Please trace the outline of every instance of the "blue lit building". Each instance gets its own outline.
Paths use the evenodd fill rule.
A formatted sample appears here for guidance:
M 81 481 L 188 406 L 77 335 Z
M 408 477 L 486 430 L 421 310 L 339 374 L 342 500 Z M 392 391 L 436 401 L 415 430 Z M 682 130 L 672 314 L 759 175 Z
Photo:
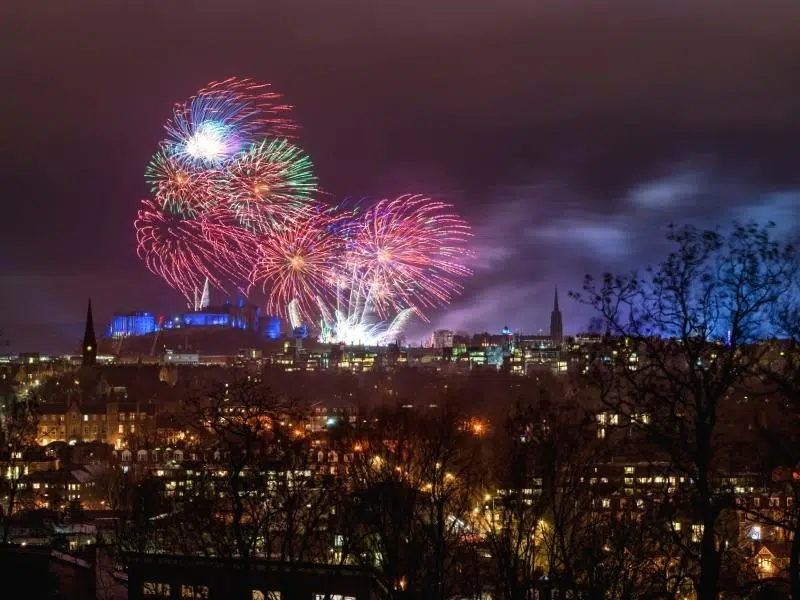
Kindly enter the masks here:
M 165 320 L 163 324 L 163 329 L 178 329 L 188 327 L 211 327 L 228 328 L 241 330 L 260 331 L 261 310 L 254 306 L 246 306 L 241 300 L 235 305 L 228 301 L 221 306 L 213 307 L 209 306 L 197 311 L 191 311 L 177 315 Z
M 258 307 L 245 305 L 241 299 L 235 304 L 228 302 L 220 306 L 206 306 L 194 311 L 189 311 L 168 317 L 156 317 L 153 313 L 145 312 L 115 313 L 106 331 L 106 337 L 119 339 L 131 336 L 141 336 L 151 334 L 161 330 L 175 330 L 185 328 L 223 328 L 262 333 L 271 339 L 278 339 L 281 334 L 279 317 L 265 318 Z
M 276 316 L 269 316 L 266 321 L 266 326 L 264 327 L 265 335 L 268 339 L 273 340 L 280 339 L 281 335 L 281 324 L 280 317 Z
M 158 329 L 158 324 L 154 314 L 146 312 L 131 312 L 129 313 L 116 313 L 107 329 L 106 336 L 113 338 L 121 338 L 131 336 L 138 336 L 153 333 Z

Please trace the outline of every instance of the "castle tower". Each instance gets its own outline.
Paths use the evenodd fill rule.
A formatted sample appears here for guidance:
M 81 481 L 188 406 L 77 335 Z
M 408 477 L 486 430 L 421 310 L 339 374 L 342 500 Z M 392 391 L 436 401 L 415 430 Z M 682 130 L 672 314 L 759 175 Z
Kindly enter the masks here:
M 563 330 L 562 315 L 559 308 L 557 286 L 555 292 L 553 309 L 551 313 L 550 330 L 550 337 L 555 345 L 561 345 L 563 342 Z
M 97 344 L 94 330 L 93 321 L 91 300 L 89 298 L 86 319 L 86 325 L 82 348 L 82 367 L 91 367 L 96 364 L 97 350 Z

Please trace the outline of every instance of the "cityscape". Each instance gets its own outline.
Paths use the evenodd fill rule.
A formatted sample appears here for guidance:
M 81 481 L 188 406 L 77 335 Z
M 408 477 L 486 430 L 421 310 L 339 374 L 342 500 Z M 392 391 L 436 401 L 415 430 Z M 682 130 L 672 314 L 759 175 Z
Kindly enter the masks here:
M 8 34 L 0 39 L 6 85 L 0 165 L 4 196 L 0 369 L 0 597 L 60 600 L 792 600 L 800 598 L 800 211 L 797 5 L 786 0 L 674 3 L 464 2 L 308 3 L 102 3 L 92 0 L 47 7 L 11 1 Z

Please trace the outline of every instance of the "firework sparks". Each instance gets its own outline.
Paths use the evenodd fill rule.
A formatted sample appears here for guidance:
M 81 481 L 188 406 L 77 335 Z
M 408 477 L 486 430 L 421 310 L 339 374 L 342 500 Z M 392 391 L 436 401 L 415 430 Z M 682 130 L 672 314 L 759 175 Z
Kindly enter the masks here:
M 246 290 L 256 243 L 254 236 L 245 230 L 229 223 L 226 212 L 213 210 L 202 214 L 196 219 L 184 219 L 164 211 L 153 200 L 143 200 L 135 222 L 137 245 L 137 253 L 150 271 L 161 277 L 172 287 L 181 293 L 190 304 L 198 290 L 203 288 L 206 279 L 219 290 Z
M 177 104 L 165 127 L 168 134 L 144 173 L 155 198 L 143 202 L 135 223 L 139 255 L 146 265 L 191 302 L 206 281 L 224 291 L 248 291 L 251 285 L 260 284 L 266 294 L 266 311 L 292 319 L 292 324 L 321 322 L 324 336 L 343 343 L 381 344 L 398 337 L 413 312 L 424 319 L 424 311 L 448 302 L 462 290 L 458 280 L 470 272 L 463 264 L 470 229 L 464 221 L 450 212 L 450 206 L 415 194 L 380 201 L 370 208 L 366 201 L 345 201 L 332 209 L 323 201 L 309 157 L 291 141 L 296 127 L 287 117 L 289 108 L 269 86 L 246 79 L 232 78 L 207 85 L 186 103 Z
M 189 102 L 177 104 L 173 111 L 173 116 L 166 124 L 168 153 L 202 167 L 219 166 L 243 149 L 264 137 L 290 138 L 296 127 L 285 115 L 290 109 L 288 105 L 280 103 L 280 95 L 270 90 L 268 84 L 260 84 L 248 79 L 230 78 L 224 81 L 212 83 L 202 89 Z
M 216 171 L 210 170 L 197 170 L 187 161 L 175 156 L 170 156 L 162 149 L 157 152 L 149 164 L 145 173 L 145 177 L 163 210 L 176 214 L 180 214 L 188 217 L 195 216 L 201 211 L 209 209 L 215 202 Z
M 392 310 L 412 308 L 422 317 L 425 309 L 448 303 L 462 289 L 457 279 L 471 273 L 461 262 L 467 254 L 466 243 L 471 234 L 468 225 L 459 217 L 449 212 L 449 205 L 418 195 L 406 195 L 393 199 L 381 200 L 350 225 L 349 234 L 351 241 L 347 259 L 371 287 L 372 300 L 379 315 L 384 316 Z
M 316 298 L 330 298 L 332 291 L 332 283 L 335 279 L 336 261 L 343 249 L 340 238 L 325 234 L 331 217 L 324 213 L 303 218 L 280 229 L 269 232 L 261 239 L 253 276 L 253 284 L 260 283 L 267 295 L 266 308 L 269 313 L 288 317 L 287 308 L 291 300 L 297 300 L 297 309 L 306 322 L 313 321 L 316 310 Z
M 397 340 L 414 312 L 408 308 L 401 310 L 390 322 L 376 318 L 374 307 L 372 286 L 359 277 L 355 271 L 350 278 L 341 281 L 337 288 L 335 309 L 330 309 L 322 298 L 317 299 L 322 318 L 320 341 L 324 343 L 337 343 L 352 345 L 381 346 Z
M 228 199 L 230 208 L 242 225 L 256 232 L 263 232 L 300 218 L 313 208 L 313 195 L 318 189 L 310 160 L 301 149 L 285 140 L 274 140 L 257 143 L 240 155 L 226 168 L 220 193 Z

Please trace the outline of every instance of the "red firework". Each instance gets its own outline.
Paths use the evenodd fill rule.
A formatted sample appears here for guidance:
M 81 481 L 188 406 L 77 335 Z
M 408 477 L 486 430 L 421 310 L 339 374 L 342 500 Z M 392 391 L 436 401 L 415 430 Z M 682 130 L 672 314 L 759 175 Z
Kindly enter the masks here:
M 392 310 L 411 308 L 424 318 L 422 310 L 447 303 L 463 289 L 456 279 L 470 274 L 470 270 L 462 264 L 467 255 L 466 242 L 471 235 L 470 229 L 464 220 L 450 212 L 450 205 L 419 195 L 405 195 L 394 199 L 384 199 L 364 212 L 362 216 L 348 227 L 349 247 L 348 260 L 352 265 L 372 287 L 371 300 L 380 315 L 384 316 Z
M 272 230 L 261 239 L 253 276 L 253 284 L 260 283 L 266 295 L 266 308 L 269 313 L 289 318 L 288 309 L 290 301 L 296 300 L 301 314 L 306 320 L 313 320 L 319 311 L 319 302 L 329 300 L 333 292 L 333 285 L 336 279 L 337 260 L 343 252 L 343 243 L 340 237 L 329 233 L 330 225 L 334 218 L 326 213 L 301 218 L 279 229 Z
M 138 255 L 150 271 L 161 277 L 172 287 L 178 291 L 191 303 L 203 286 L 206 279 L 215 287 L 221 290 L 235 290 L 246 291 L 257 241 L 251 233 L 235 225 L 227 211 L 216 209 L 201 213 L 196 219 L 185 219 L 162 210 L 158 203 L 151 200 L 143 200 L 135 222 Z
M 250 107 L 248 121 L 261 128 L 261 137 L 295 139 L 298 126 L 287 114 L 292 110 L 292 106 L 283 102 L 281 94 L 271 90 L 271 85 L 267 83 L 262 83 L 249 78 L 230 77 L 221 81 L 212 82 L 198 91 L 197 96 L 231 95 L 244 102 Z

